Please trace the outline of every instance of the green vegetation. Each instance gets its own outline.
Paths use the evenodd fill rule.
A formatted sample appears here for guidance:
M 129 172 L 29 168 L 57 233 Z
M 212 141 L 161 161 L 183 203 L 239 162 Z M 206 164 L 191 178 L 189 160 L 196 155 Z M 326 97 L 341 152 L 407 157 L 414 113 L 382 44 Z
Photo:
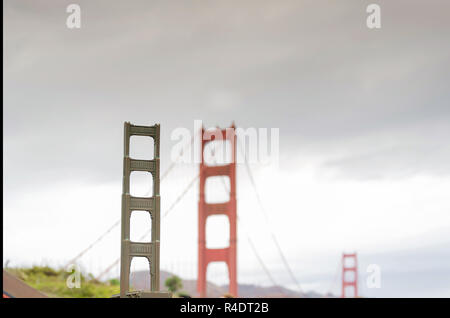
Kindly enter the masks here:
M 181 291 L 183 292 L 178 292 L 178 294 L 176 296 L 179 298 L 191 298 L 191 297 L 187 292 Z
M 169 292 L 174 293 L 174 294 L 183 287 L 182 282 L 182 281 L 178 276 L 174 275 L 166 279 L 165 284 Z
M 171 292 L 174 298 L 188 298 L 192 297 L 186 292 L 182 291 L 180 291 L 183 287 L 182 280 L 181 278 L 175 275 L 172 276 L 168 278 L 167 278 L 165 282 L 165 286 L 169 292 Z
M 49 297 L 72 298 L 108 298 L 115 294 L 119 294 L 119 281 L 116 279 L 112 279 L 105 283 L 98 281 L 89 273 L 87 277 L 81 274 L 81 280 L 80 288 L 71 288 L 67 287 L 67 280 L 72 273 L 68 273 L 63 269 L 56 269 L 46 266 L 34 266 L 30 268 L 7 268 L 6 270 L 20 279 L 32 287 L 44 293 Z
M 190 298 L 190 296 L 187 292 L 181 291 L 179 291 L 183 288 L 182 279 L 175 275 L 172 276 L 166 279 L 165 284 L 166 287 L 169 292 L 171 292 L 174 298 Z

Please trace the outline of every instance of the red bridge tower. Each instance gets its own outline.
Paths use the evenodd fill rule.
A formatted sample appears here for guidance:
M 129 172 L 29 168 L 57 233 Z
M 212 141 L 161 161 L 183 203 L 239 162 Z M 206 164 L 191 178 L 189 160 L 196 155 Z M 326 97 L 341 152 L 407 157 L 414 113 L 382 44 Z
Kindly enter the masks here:
M 346 287 L 353 287 L 353 297 L 357 298 L 358 296 L 358 282 L 357 259 L 357 255 L 356 253 L 350 254 L 345 254 L 344 252 L 342 259 L 342 298 L 348 297 L 346 295 Z M 350 280 L 346 276 L 347 271 L 348 272 L 354 273 L 353 274 Z M 350 265 L 349 266 L 347 262 L 346 264 L 346 259 L 353 260 L 352 264 Z
M 236 297 L 238 296 L 237 279 L 237 231 L 236 208 L 236 142 L 235 129 L 234 124 L 230 128 L 222 129 L 206 130 L 202 127 L 201 136 L 200 190 L 199 204 L 198 227 L 198 271 L 197 290 L 200 297 L 206 297 L 207 278 L 207 267 L 210 262 L 225 262 L 228 268 L 229 282 L 229 293 Z M 225 248 L 216 248 L 212 249 L 206 247 L 206 219 L 212 215 L 225 215 L 228 217 L 230 226 L 230 239 L 229 246 Z M 206 179 L 213 176 L 228 176 L 230 181 L 230 198 L 228 202 L 222 203 L 205 203 L 205 189 Z M 229 141 L 231 145 L 231 162 L 225 165 L 211 166 L 205 164 L 204 157 L 204 149 L 206 144 L 215 140 Z

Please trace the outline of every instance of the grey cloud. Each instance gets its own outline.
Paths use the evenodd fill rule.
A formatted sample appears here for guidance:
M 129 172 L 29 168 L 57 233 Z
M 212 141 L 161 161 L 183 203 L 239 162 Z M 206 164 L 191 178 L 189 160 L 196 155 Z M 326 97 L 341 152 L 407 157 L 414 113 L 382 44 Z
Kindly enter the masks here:
M 450 45 L 443 40 L 450 31 L 443 7 L 448 2 L 432 1 L 424 8 L 419 1 L 379 3 L 383 9 L 383 29 L 372 32 L 364 27 L 365 5 L 351 2 L 272 1 L 220 2 L 159 2 L 135 1 L 132 7 L 119 1 L 81 2 L 84 26 L 76 32 L 65 27 L 65 3 L 8 1 L 5 5 L 5 73 L 4 126 L 7 173 L 19 170 L 23 159 L 32 157 L 36 166 L 31 166 L 33 172 L 71 168 L 86 175 L 109 177 L 118 166 L 121 143 L 120 138 L 122 121 L 129 120 L 143 123 L 162 122 L 165 145 L 170 145 L 170 131 L 177 126 L 191 127 L 193 119 L 203 119 L 206 125 L 228 125 L 233 119 L 242 127 L 281 127 L 281 156 L 307 149 L 340 146 L 351 149 L 349 162 L 363 156 L 351 139 L 378 131 L 409 145 L 403 156 L 419 159 L 400 162 L 411 165 L 408 171 L 448 171 L 448 153 L 438 149 L 446 147 L 449 133 L 446 129 L 441 136 L 429 135 L 430 140 L 414 144 L 415 135 L 398 133 L 420 122 L 424 132 L 450 117 L 449 92 L 445 85 L 449 80 Z M 208 106 L 215 91 L 237 97 L 240 106 L 229 108 Z M 358 163 L 351 171 L 322 150 L 322 156 L 346 173 L 366 175 L 366 168 Z M 398 152 L 383 152 L 384 161 L 398 162 Z M 428 141 L 432 143 L 435 155 L 420 159 L 416 154 L 429 150 Z M 375 153 L 365 162 L 380 162 L 380 156 Z M 382 148 L 390 139 L 377 140 Z M 165 147 L 162 155 L 168 157 L 170 147 Z M 99 145 L 93 146 L 91 140 L 99 140 Z

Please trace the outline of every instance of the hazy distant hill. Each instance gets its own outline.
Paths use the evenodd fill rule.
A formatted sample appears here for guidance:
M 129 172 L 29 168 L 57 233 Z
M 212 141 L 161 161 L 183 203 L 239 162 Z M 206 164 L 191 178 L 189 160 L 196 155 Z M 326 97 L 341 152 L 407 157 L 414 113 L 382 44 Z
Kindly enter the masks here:
M 288 298 L 303 297 L 314 298 L 323 297 L 323 295 L 313 292 L 308 292 L 304 297 L 297 292 L 280 286 L 273 286 L 265 287 L 249 284 L 239 284 L 239 297 L 283 297 Z M 137 271 L 132 274 L 131 281 L 132 286 L 136 289 L 148 289 L 150 285 L 149 275 L 147 271 Z M 221 286 L 208 282 L 207 289 L 208 297 L 220 297 L 228 292 L 228 285 Z M 196 280 L 187 280 L 183 279 L 183 290 L 195 298 L 197 296 L 196 287 Z M 164 284 L 165 280 L 174 274 L 165 271 L 161 271 L 160 280 L 160 285 L 162 290 L 166 290 Z M 327 297 L 333 297 L 331 294 Z

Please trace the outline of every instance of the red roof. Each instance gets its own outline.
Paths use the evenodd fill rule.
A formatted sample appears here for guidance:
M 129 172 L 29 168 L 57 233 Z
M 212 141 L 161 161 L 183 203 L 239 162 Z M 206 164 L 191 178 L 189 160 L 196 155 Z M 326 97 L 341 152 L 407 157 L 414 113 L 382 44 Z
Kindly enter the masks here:
M 43 298 L 47 297 L 46 295 L 28 285 L 24 282 L 13 275 L 3 270 L 3 298 Z

